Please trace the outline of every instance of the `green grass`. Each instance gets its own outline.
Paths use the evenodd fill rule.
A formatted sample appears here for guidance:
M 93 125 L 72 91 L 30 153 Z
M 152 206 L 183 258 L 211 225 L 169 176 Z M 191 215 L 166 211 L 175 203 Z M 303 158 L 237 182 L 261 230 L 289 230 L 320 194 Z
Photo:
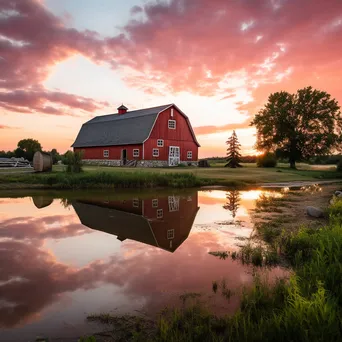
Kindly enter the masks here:
M 263 183 L 272 183 L 298 181 L 314 181 L 326 179 L 334 180 L 342 177 L 342 174 L 330 169 L 318 170 L 314 170 L 312 166 L 307 166 L 305 170 L 303 164 L 299 170 L 293 170 L 287 167 L 280 167 L 272 169 L 257 168 L 254 164 L 245 164 L 243 168 L 233 169 L 221 167 L 201 168 L 190 167 L 174 168 L 130 168 L 95 166 L 84 166 L 84 172 L 79 174 L 68 174 L 64 172 L 65 166 L 61 166 L 57 165 L 53 167 L 53 172 L 47 173 L 22 173 L 0 174 L 0 189 L 25 188 L 50 188 L 63 189 L 86 188 L 117 187 L 127 188 L 132 187 L 137 188 L 142 187 L 146 188 L 153 187 L 191 187 L 207 185 L 218 185 L 234 187 L 245 187 Z
M 182 173 L 153 173 L 141 171 L 131 172 L 126 172 L 122 170 L 118 172 L 93 172 L 73 173 L 57 172 L 47 173 L 25 174 L 20 174 L 0 176 L 0 186 L 3 185 L 2 188 L 6 188 L 7 184 L 16 185 L 24 189 L 26 185 L 36 185 L 42 187 L 58 189 L 69 189 L 92 188 L 110 187 L 115 188 L 145 188 L 162 187 L 181 188 L 212 184 L 211 180 L 206 180 L 200 179 L 190 172 Z

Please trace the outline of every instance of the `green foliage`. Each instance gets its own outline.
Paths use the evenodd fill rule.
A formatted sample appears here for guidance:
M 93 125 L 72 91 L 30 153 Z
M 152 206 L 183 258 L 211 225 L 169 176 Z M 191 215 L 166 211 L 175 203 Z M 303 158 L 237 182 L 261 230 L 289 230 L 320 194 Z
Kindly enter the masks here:
M 281 156 L 289 158 L 291 167 L 295 168 L 295 162 L 299 160 L 306 160 L 313 156 L 328 154 L 332 149 L 338 147 L 341 142 L 342 119 L 340 115 L 340 108 L 337 101 L 331 98 L 329 94 L 323 91 L 316 90 L 311 87 L 301 89 L 295 94 L 291 94 L 285 91 L 274 93 L 269 96 L 267 104 L 256 114 L 251 124 L 256 126 L 257 132 L 257 148 L 265 151 L 276 150 Z
M 227 160 L 226 158 L 227 163 L 226 163 L 225 167 L 235 168 L 243 166 L 240 164 L 241 160 L 241 155 L 240 153 L 241 145 L 238 140 L 236 133 L 233 131 L 232 135 L 228 140 L 226 143 L 228 145 L 227 152 Z
M 80 342 L 96 342 L 96 338 L 93 336 L 84 336 L 86 337 L 82 337 L 77 341 Z
M 66 166 L 67 164 L 66 172 L 78 173 L 82 172 L 82 160 L 83 156 L 82 152 L 74 152 L 68 151 L 66 155 Z
M 33 184 L 46 185 L 50 187 L 62 189 L 102 188 L 106 187 L 115 188 L 147 188 L 162 187 L 179 188 L 194 187 L 211 183 L 206 180 L 203 180 L 197 177 L 192 173 L 185 172 L 179 173 L 153 173 L 144 171 L 130 172 L 121 171 L 113 173 L 107 172 L 99 172 L 65 173 L 61 172 L 41 174 L 17 174 L 0 176 L 0 184 L 18 183 L 22 186 L 25 184 Z
M 0 158 L 10 158 L 15 157 L 15 155 L 14 151 L 7 151 L 7 152 L 3 150 L 1 150 L 0 153 Z
M 57 164 L 58 161 L 61 160 L 61 157 L 57 150 L 55 148 L 53 149 L 49 152 L 52 158 L 53 164 Z
M 271 168 L 276 167 L 277 163 L 277 159 L 274 153 L 268 152 L 266 152 L 266 153 L 257 157 L 257 166 L 260 167 Z
M 16 157 L 23 157 L 32 162 L 34 153 L 38 151 L 42 151 L 42 147 L 38 140 L 37 140 L 29 138 L 27 139 L 23 139 L 18 142 L 17 148 L 15 152 Z

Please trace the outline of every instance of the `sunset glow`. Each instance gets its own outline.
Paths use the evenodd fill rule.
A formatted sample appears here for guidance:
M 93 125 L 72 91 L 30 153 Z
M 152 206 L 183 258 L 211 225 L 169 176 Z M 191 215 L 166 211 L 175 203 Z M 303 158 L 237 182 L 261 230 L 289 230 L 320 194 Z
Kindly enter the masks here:
M 309 85 L 328 92 L 340 102 L 342 94 L 342 61 L 341 57 L 342 21 L 342 2 L 338 0 L 240 0 L 236 1 L 178 0 L 161 1 L 129 0 L 96 0 L 2 0 L 0 6 L 0 150 L 14 150 L 19 140 L 23 138 L 38 139 L 46 151 L 56 147 L 60 153 L 69 149 L 82 124 L 93 116 L 117 112 L 116 108 L 123 103 L 131 110 L 170 103 L 174 103 L 189 116 L 200 144 L 199 157 L 224 156 L 226 149 L 225 142 L 235 128 L 244 154 L 254 154 L 255 128 L 249 126 L 252 117 L 265 102 L 270 93 L 282 90 L 293 91 Z

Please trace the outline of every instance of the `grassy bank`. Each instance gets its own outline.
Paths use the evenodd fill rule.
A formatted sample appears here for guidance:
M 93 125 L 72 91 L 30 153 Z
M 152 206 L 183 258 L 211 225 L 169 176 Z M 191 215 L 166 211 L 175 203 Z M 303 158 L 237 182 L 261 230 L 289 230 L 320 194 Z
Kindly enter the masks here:
M 121 188 L 128 188 L 173 187 L 192 187 L 206 185 L 219 185 L 233 187 L 244 187 L 264 183 L 280 182 L 303 181 L 329 180 L 342 178 L 342 174 L 338 173 L 332 169 L 314 170 L 316 169 L 304 169 L 303 164 L 299 170 L 292 170 L 286 167 L 282 167 L 271 169 L 258 168 L 250 164 L 246 164 L 244 168 L 238 169 L 231 169 L 222 167 L 202 168 L 181 167 L 177 168 L 155 168 L 151 169 L 141 168 L 126 168 L 100 167 L 84 166 L 84 173 L 76 174 L 71 174 L 63 172 L 63 166 L 54 166 L 53 172 L 41 174 L 29 173 L 22 173 L 0 174 L 0 189 L 41 188 L 67 189 L 88 188 L 104 188 L 108 187 Z
M 0 175 L 0 188 L 4 189 L 15 188 L 36 188 L 70 189 L 93 188 L 104 188 L 108 187 L 115 188 L 142 188 L 165 187 L 178 188 L 193 187 L 213 184 L 210 180 L 201 179 L 190 172 L 184 173 L 152 173 L 140 171 L 126 173 L 122 171 L 113 173 L 107 172 L 85 172 L 77 174 L 61 172 L 26 174 Z
M 285 280 L 278 280 L 275 285 L 271 287 L 256 274 L 252 290 L 243 290 L 240 308 L 233 316 L 217 317 L 210 312 L 198 301 L 180 309 L 172 309 L 164 311 L 157 320 L 151 321 L 141 318 L 125 318 L 124 322 L 136 322 L 127 326 L 121 327 L 125 333 L 125 340 L 143 341 L 312 341 L 342 341 L 342 200 L 334 203 L 328 210 L 329 224 L 319 227 L 305 227 L 292 231 L 282 231 L 278 241 L 283 255 L 293 270 L 291 277 Z M 89 319 L 107 323 L 115 328 L 115 333 L 120 330 L 120 318 L 107 315 L 92 315 Z M 213 281 L 213 289 L 215 293 L 222 290 L 222 300 L 230 299 L 228 288 L 220 289 L 218 283 Z M 228 255 L 221 253 L 212 254 L 225 259 Z

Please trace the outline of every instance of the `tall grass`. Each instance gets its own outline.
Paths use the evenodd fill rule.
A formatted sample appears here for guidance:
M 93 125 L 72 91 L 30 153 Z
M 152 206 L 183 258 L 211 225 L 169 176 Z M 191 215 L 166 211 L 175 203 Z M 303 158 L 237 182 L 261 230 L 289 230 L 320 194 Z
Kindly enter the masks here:
M 207 184 L 210 185 L 211 181 L 198 178 L 192 173 L 154 173 L 139 171 L 135 172 L 119 172 L 111 173 L 107 172 L 81 173 L 67 173 L 61 172 L 41 174 L 33 174 L 7 175 L 0 178 L 0 184 L 16 183 L 25 184 L 38 184 L 47 187 L 62 189 L 93 188 L 105 187 L 122 188 L 142 188 L 165 187 L 179 188 L 194 187 Z
M 160 320 L 157 340 L 166 341 L 308 341 L 342 341 L 342 335 L 342 228 L 342 200 L 333 204 L 330 209 L 330 221 L 329 225 L 320 229 L 303 228 L 297 232 L 282 237 L 282 248 L 289 261 L 293 266 L 294 273 L 289 280 L 279 279 L 273 287 L 256 275 L 252 289 L 243 291 L 240 309 L 234 316 L 219 318 L 197 306 L 186 308 L 181 311 L 175 311 L 170 315 Z M 258 265 L 261 261 L 262 251 L 246 247 L 242 254 L 248 261 L 255 258 L 253 264 Z M 213 281 L 213 292 L 218 292 L 218 283 Z M 220 253 L 210 253 L 217 257 Z

